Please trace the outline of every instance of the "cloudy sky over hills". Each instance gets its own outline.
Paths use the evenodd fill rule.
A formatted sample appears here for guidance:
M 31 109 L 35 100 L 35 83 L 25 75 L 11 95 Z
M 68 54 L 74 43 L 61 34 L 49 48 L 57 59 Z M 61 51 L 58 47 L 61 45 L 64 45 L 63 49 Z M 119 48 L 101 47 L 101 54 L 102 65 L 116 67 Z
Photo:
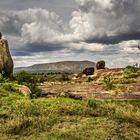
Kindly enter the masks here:
M 107 66 L 112 67 L 120 67 L 135 64 L 136 62 L 140 63 L 140 51 L 137 47 L 140 42 L 140 0 L 5 0 L 0 2 L 0 30 L 5 36 L 9 40 L 10 49 L 14 59 L 15 66 L 26 66 L 37 63 L 43 63 L 66 60 L 86 60 L 97 61 L 103 59 L 107 61 Z

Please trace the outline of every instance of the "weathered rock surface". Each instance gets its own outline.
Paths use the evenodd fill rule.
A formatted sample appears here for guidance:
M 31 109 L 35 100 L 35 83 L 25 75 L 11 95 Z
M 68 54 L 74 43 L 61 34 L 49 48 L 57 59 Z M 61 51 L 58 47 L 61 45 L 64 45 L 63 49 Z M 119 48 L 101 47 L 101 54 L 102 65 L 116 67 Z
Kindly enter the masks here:
M 31 91 L 27 86 L 23 85 L 17 85 L 15 88 L 16 91 L 19 92 L 25 96 L 26 96 L 30 97 L 32 93 Z
M 123 73 L 123 69 L 119 68 L 117 69 L 100 69 L 95 71 L 94 76 L 98 78 L 100 77 L 100 78 L 104 77 L 113 76 L 121 76 Z
M 95 68 L 94 67 L 90 67 L 88 68 L 87 68 L 83 70 L 83 74 L 88 75 L 93 75 L 95 70 Z
M 51 84 L 49 83 L 45 83 L 41 85 L 40 86 L 41 92 L 41 96 L 39 97 L 67 97 L 75 99 L 80 99 L 89 98 L 93 97 L 97 99 L 140 99 L 139 83 L 137 84 L 135 83 L 132 88 L 133 90 L 131 92 L 129 91 L 117 93 L 117 94 L 110 91 L 105 91 L 103 85 L 91 83 L 87 84 L 69 84 L 69 83 L 62 85 L 62 83 Z M 136 91 L 136 87 L 137 85 L 137 89 Z M 129 84 L 128 86 L 130 86 Z
M 96 65 L 96 69 L 98 70 L 99 69 L 105 69 L 105 61 L 101 60 L 102 61 L 98 61 Z
M 13 62 L 9 49 L 8 45 L 8 41 L 6 39 L 2 39 L 2 35 L 0 32 L 0 74 L 1 72 L 3 76 L 7 78 L 12 78 L 13 76 Z

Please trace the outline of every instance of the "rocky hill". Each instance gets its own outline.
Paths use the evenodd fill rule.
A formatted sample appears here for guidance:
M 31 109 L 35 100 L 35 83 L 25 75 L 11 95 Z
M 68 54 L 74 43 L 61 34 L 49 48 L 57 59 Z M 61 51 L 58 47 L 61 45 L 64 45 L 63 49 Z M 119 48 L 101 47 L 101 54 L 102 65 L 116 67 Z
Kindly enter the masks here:
M 51 73 L 51 72 L 53 73 L 58 72 L 56 73 L 61 72 L 69 72 L 67 73 L 74 72 L 79 72 L 84 71 L 82 70 L 88 67 L 95 67 L 95 63 L 90 61 L 61 61 L 63 62 L 47 63 L 41 64 L 37 64 L 27 67 L 19 67 L 14 69 L 14 71 L 15 73 L 20 71 L 23 70 L 30 72 L 38 72 Z

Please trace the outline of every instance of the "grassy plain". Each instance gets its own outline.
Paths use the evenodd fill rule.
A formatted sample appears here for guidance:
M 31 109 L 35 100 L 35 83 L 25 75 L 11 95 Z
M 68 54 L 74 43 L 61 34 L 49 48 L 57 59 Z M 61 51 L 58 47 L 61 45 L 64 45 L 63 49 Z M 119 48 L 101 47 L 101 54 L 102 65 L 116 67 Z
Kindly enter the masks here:
M 140 91 L 140 71 L 134 69 L 130 67 L 130 68 L 125 69 L 123 75 L 116 77 L 103 77 L 102 80 L 100 78 L 96 80 L 91 78 L 86 77 L 85 79 L 81 79 L 77 81 L 73 81 L 66 75 L 62 75 L 62 77 L 55 77 L 58 75 L 51 75 L 42 77 L 38 76 L 34 76 L 25 72 L 19 74 L 15 77 L 15 81 L 11 82 L 6 81 L 1 76 L 0 79 L 0 140 L 68 140 L 140 140 L 140 100 L 135 97 L 132 101 L 132 98 L 126 98 L 123 97 L 119 100 L 114 98 L 110 99 L 103 99 L 102 97 L 104 92 L 108 92 L 111 97 L 117 97 L 113 95 L 115 95 L 128 93 L 130 97 L 136 93 L 139 95 Z M 46 98 L 40 97 L 38 86 L 39 82 L 44 81 L 44 78 L 48 80 L 43 84 L 46 94 L 51 93 L 71 93 L 71 92 L 83 94 L 89 92 L 89 94 L 101 95 L 101 97 L 94 99 L 96 98 L 92 96 L 88 96 L 79 100 L 63 97 L 57 97 L 57 96 Z M 29 86 L 33 93 L 32 98 L 23 96 L 22 94 L 15 91 L 13 87 L 18 84 L 21 84 Z M 53 81 L 50 79 L 53 78 Z
M 0 139 L 3 140 L 15 139 L 28 140 L 63 140 L 102 140 L 109 139 L 116 140 L 125 139 L 132 140 L 136 140 L 140 139 L 140 100 L 97 100 L 93 99 L 77 100 L 66 98 L 44 98 L 30 99 L 19 94 L 14 92 L 9 92 L 1 88 L 0 89 Z

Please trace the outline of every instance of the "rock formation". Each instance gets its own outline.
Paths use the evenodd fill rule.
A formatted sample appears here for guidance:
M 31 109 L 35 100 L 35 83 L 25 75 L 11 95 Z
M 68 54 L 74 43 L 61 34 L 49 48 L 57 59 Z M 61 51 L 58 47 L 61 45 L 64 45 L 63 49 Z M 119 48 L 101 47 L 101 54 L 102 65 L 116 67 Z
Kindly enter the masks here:
M 102 61 L 98 61 L 96 65 L 96 69 L 98 70 L 99 69 L 105 69 L 105 61 L 101 60 Z
M 94 74 L 95 77 L 97 78 L 104 79 L 102 78 L 107 77 L 114 76 L 112 77 L 117 76 L 121 76 L 123 73 L 123 69 L 121 68 L 117 68 L 113 69 L 104 69 L 96 70 Z
M 15 85 L 15 89 L 18 93 L 19 92 L 25 96 L 30 97 L 32 93 L 30 89 L 28 89 L 30 88 L 24 85 L 17 85 L 16 87 Z
M 94 67 L 91 67 L 84 69 L 82 73 L 86 75 L 93 75 L 95 70 L 95 68 Z
M 2 39 L 2 35 L 0 32 L 0 73 L 2 73 L 2 75 L 6 78 L 10 78 L 10 80 L 13 76 L 13 61 L 11 56 L 10 53 L 8 45 L 8 41 L 6 39 Z

